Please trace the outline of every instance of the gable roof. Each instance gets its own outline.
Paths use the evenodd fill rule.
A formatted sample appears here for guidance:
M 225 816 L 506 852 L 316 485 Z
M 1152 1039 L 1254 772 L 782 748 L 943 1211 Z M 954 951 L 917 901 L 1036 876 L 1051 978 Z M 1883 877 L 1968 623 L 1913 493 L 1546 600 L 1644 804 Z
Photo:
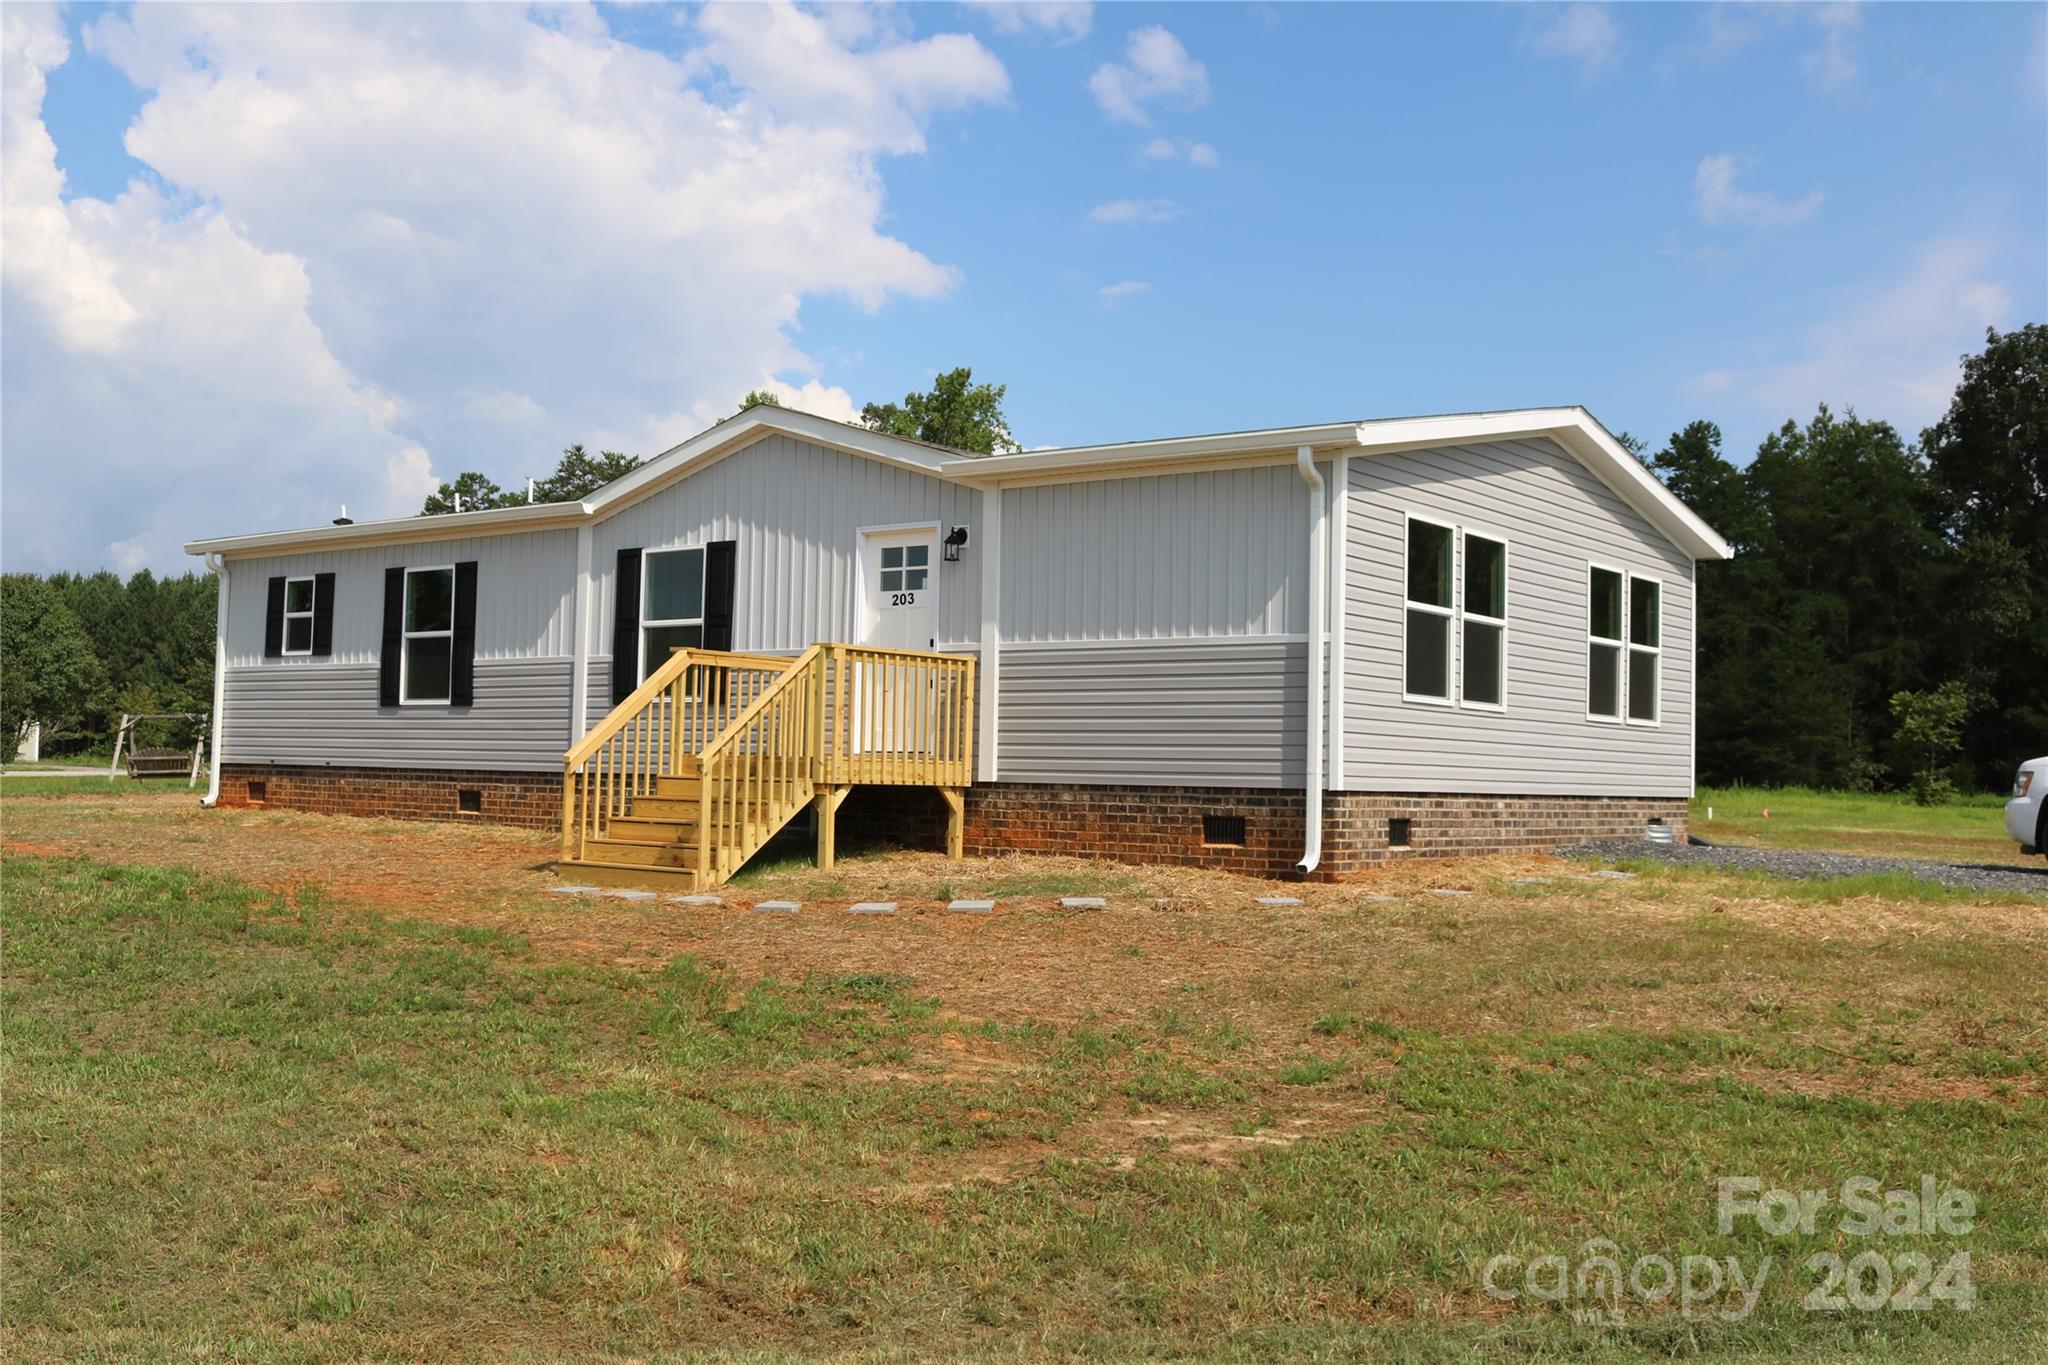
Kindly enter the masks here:
M 1324 455 L 1373 454 L 1484 441 L 1543 438 L 1555 440 L 1683 550 L 1700 559 L 1727 559 L 1734 553 L 1728 543 L 1670 492 L 1582 406 L 1383 419 L 986 455 L 908 439 L 790 409 L 759 405 L 727 418 L 576 502 L 524 505 L 462 513 L 410 517 L 193 541 L 184 547 L 191 554 L 306 551 L 579 526 L 602 519 L 771 434 L 784 434 L 832 449 L 954 481 L 980 485 L 1049 478 L 1129 475 L 1292 454 L 1305 445 Z
M 1731 559 L 1733 547 L 1666 488 L 1584 407 L 1574 406 L 1380 419 L 1034 451 L 951 460 L 941 467 L 947 477 L 983 484 L 1036 478 L 1156 472 L 1268 456 L 1290 456 L 1304 445 L 1323 455 L 1376 454 L 1478 442 L 1541 438 L 1554 440 L 1682 550 L 1697 559 Z

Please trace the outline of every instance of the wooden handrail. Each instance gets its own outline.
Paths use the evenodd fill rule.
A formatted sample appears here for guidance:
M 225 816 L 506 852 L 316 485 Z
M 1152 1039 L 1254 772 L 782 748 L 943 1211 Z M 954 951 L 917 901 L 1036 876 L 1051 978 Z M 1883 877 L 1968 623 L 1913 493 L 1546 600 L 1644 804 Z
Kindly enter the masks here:
M 794 660 L 780 656 L 680 648 L 673 651 L 670 658 L 580 740 L 564 753 L 564 764 L 573 769 L 581 768 L 604 742 L 620 732 L 631 719 L 694 664 L 703 665 L 749 666 L 779 669 L 787 668 Z
M 702 749 L 699 755 L 700 765 L 706 765 L 736 741 L 736 737 L 743 733 L 786 687 L 791 686 L 807 667 L 826 647 L 815 643 L 794 659 L 785 661 L 787 666 L 781 677 L 756 697 L 752 703 L 727 725 L 725 730 Z

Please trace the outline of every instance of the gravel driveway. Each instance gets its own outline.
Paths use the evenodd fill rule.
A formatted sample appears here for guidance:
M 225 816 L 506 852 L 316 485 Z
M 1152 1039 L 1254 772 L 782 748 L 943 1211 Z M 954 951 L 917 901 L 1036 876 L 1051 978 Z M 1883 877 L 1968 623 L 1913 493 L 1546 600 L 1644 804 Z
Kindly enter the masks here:
M 1637 838 L 1582 844 L 1557 850 L 1562 856 L 1579 859 L 1650 858 L 1679 863 L 1761 871 L 1775 875 L 1807 879 L 1824 879 L 1892 872 L 1968 890 L 2048 896 L 2048 860 L 2035 868 L 1944 862 L 1930 860 L 1729 845 L 1656 845 Z

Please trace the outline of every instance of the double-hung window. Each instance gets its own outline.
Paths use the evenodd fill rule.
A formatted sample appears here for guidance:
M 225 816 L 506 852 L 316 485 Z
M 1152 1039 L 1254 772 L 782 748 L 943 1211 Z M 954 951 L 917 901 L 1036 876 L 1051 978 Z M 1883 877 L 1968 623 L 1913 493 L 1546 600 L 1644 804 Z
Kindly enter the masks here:
M 287 578 L 285 587 L 282 654 L 288 656 L 310 655 L 313 651 L 314 639 L 315 579 L 311 576 Z
M 1452 655 L 1455 583 L 1454 566 L 1455 532 L 1452 527 L 1411 518 L 1407 524 L 1403 690 L 1405 699 L 1448 704 L 1452 702 Z
M 448 703 L 451 699 L 455 570 L 453 565 L 405 570 L 401 683 L 401 700 L 405 703 Z
M 641 657 L 639 675 L 643 680 L 664 664 L 676 648 L 697 648 L 703 645 L 705 585 L 705 552 L 702 546 L 645 553 L 642 557 Z
M 1507 546 L 1503 542 L 1468 532 L 1463 533 L 1464 562 L 1462 615 L 1461 698 L 1462 705 L 1489 708 L 1504 708 L 1507 611 Z
M 1630 575 L 1628 582 L 1629 606 L 1627 713 L 1630 723 L 1655 724 L 1659 721 L 1659 695 L 1661 644 L 1661 586 L 1659 581 Z
M 1590 719 L 1617 721 L 1622 717 L 1622 658 L 1625 648 L 1624 621 L 1624 576 L 1616 570 L 1592 566 L 1589 575 L 1589 593 L 1587 714 Z

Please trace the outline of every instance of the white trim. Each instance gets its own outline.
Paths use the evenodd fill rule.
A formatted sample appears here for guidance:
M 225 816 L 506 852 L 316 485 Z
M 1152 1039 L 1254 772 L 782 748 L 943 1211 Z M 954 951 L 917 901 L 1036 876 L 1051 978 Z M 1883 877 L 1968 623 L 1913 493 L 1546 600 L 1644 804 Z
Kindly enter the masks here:
M 456 585 L 456 566 L 451 563 L 443 565 L 405 566 L 401 597 L 401 664 L 399 686 L 399 706 L 452 706 L 453 649 Z M 415 639 L 449 639 L 450 645 L 449 696 L 436 698 L 408 698 L 411 642 Z M 449 626 L 446 630 L 413 631 L 406 624 L 410 595 L 409 586 L 412 575 L 444 572 L 449 575 Z
M 976 765 L 978 782 L 991 783 L 999 780 L 999 708 L 1002 641 L 1000 626 L 1003 489 L 998 485 L 984 489 L 980 496 L 982 526 L 980 547 L 968 546 L 969 553 L 979 553 L 980 591 L 980 653 L 977 671 L 980 713 L 978 725 Z
M 1687 643 L 1688 659 L 1687 736 L 1688 740 L 1688 798 L 1697 795 L 1697 777 L 1696 758 L 1699 721 L 1697 702 L 1697 640 L 1699 632 L 1699 618 L 1697 602 L 1697 562 L 1692 563 L 1689 584 Z
M 939 547 L 941 523 L 937 519 L 856 527 L 855 549 L 855 595 L 853 606 L 852 634 L 858 643 L 866 643 L 859 639 L 864 633 L 870 565 L 867 560 L 868 540 L 871 535 L 905 535 L 918 531 L 930 531 L 929 579 L 931 600 L 929 605 L 933 633 L 924 649 L 936 644 L 936 633 L 943 621 L 941 576 L 939 568 L 942 557 Z
M 987 456 L 975 456 L 789 410 L 759 404 L 663 452 L 580 503 L 541 504 L 191 541 L 187 553 L 248 554 L 325 546 L 362 546 L 573 526 L 602 519 L 718 459 L 775 433 L 951 481 L 972 485 L 1046 477 L 1167 472 L 1230 461 L 1283 462 L 1292 449 L 1377 453 L 1501 440 L 1547 438 L 1555 440 L 1677 545 L 1695 558 L 1726 559 L 1734 553 L 1729 544 L 1672 495 L 1582 407 L 1543 408 L 1303 426 Z
M 202 806 L 211 808 L 217 804 L 221 775 L 225 696 L 229 662 L 228 637 L 230 621 L 230 583 L 227 563 L 220 555 L 208 555 L 205 560 L 217 575 L 217 603 L 215 655 L 215 675 L 212 710 L 207 737 L 211 746 L 211 763 L 208 789 L 201 801 Z
M 1664 601 L 1662 580 L 1656 576 L 1631 572 L 1626 573 L 1623 610 L 1625 645 L 1623 663 L 1623 719 L 1627 725 L 1640 728 L 1659 728 L 1662 723 L 1662 639 L 1664 632 Z M 1639 645 L 1633 638 L 1633 611 L 1635 585 L 1639 582 L 1649 583 L 1657 589 L 1657 645 Z M 1633 716 L 1632 670 L 1634 657 L 1640 652 L 1653 657 L 1656 677 L 1652 692 L 1653 717 L 1646 720 Z
M 1606 725 L 1622 724 L 1626 716 L 1627 614 L 1627 569 L 1588 559 L 1582 581 L 1585 591 L 1582 601 L 1583 658 L 1585 662 L 1584 691 L 1585 719 L 1591 723 Z M 1596 571 L 1613 573 L 1620 578 L 1620 635 L 1612 638 L 1594 635 L 1592 628 L 1592 575 Z M 1612 715 L 1591 712 L 1591 648 L 1596 645 L 1614 648 L 1618 653 L 1616 688 L 1616 711 Z
M 572 663 L 571 714 L 567 744 L 570 748 L 586 733 L 589 701 L 590 633 L 590 614 L 596 591 L 592 570 L 592 528 L 587 525 L 577 528 L 577 578 L 572 601 Z
M 1453 523 L 1441 522 L 1403 509 L 1400 565 L 1402 662 L 1401 697 L 1405 703 L 1451 708 L 1456 706 L 1458 647 L 1457 612 L 1459 570 L 1458 527 Z M 1447 531 L 1452 551 L 1448 587 L 1452 602 L 1445 608 L 1408 599 L 1411 526 L 1416 522 Z M 1441 696 L 1411 693 L 1408 687 L 1408 614 L 1411 610 L 1440 616 L 1447 620 L 1445 656 L 1445 693 Z
M 1496 713 L 1507 712 L 1512 581 L 1512 544 L 1508 536 L 1487 529 L 1461 525 L 1458 530 L 1458 595 L 1457 644 L 1458 658 L 1457 695 L 1459 709 Z M 1465 590 L 1469 538 L 1474 536 L 1499 545 L 1502 550 L 1502 605 L 1505 615 L 1496 617 L 1472 612 Z M 1465 643 L 1465 626 L 1475 622 L 1482 626 L 1497 628 L 1500 634 L 1498 702 L 1476 702 L 1467 698 L 1465 670 L 1468 659 Z
M 286 576 L 280 642 L 280 657 L 310 657 L 314 651 L 314 622 L 317 612 L 317 577 L 313 575 Z M 308 587 L 308 608 L 296 613 L 290 607 L 292 586 L 296 583 L 305 583 Z M 294 649 L 290 647 L 291 625 L 295 619 L 304 620 L 306 624 L 306 648 Z
M 707 581 L 708 547 L 706 543 L 683 542 L 659 547 L 642 547 L 636 613 L 638 624 L 635 637 L 636 657 L 635 680 L 644 681 L 649 675 L 646 657 L 646 636 L 650 626 L 661 628 L 695 625 L 699 628 L 700 645 L 702 638 L 705 586 Z M 692 552 L 698 553 L 700 612 L 697 618 L 664 618 L 651 622 L 647 615 L 647 579 L 650 558 L 657 555 Z
M 1349 482 L 1350 456 L 1341 454 L 1332 459 L 1329 618 L 1329 684 L 1326 705 L 1328 737 L 1326 769 L 1327 785 L 1333 790 L 1344 790 L 1346 779 L 1345 750 L 1349 582 L 1348 565 L 1351 496 Z
M 1042 640 L 1003 640 L 1001 646 L 1003 652 L 1027 652 L 1035 650 L 1112 649 L 1139 647 L 1165 647 L 1169 648 L 1290 644 L 1305 644 L 1310 636 L 1305 632 L 1249 635 L 1163 636 L 1105 637 L 1086 638 L 1076 637 Z
M 1323 798 L 1326 782 L 1324 762 L 1327 739 L 1324 710 L 1325 686 L 1325 632 L 1328 610 L 1328 486 L 1317 467 L 1312 446 L 1305 443 L 1297 449 L 1297 468 L 1306 487 L 1308 603 L 1307 707 L 1304 738 L 1305 760 L 1304 809 L 1305 847 L 1295 871 L 1305 876 L 1318 867 L 1322 851 Z

